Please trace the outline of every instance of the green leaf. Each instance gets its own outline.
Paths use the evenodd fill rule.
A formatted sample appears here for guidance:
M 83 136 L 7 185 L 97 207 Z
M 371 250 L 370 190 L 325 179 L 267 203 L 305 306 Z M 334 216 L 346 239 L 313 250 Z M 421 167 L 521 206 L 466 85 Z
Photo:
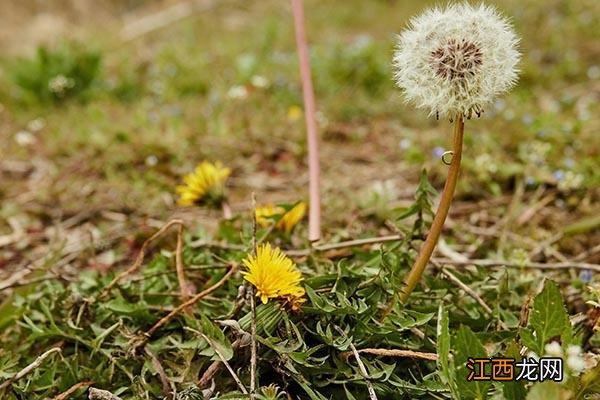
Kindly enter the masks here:
M 203 334 L 210 339 L 209 347 L 199 352 L 199 354 L 207 356 L 213 356 L 212 360 L 220 360 L 220 358 L 215 351 L 215 347 L 226 360 L 230 360 L 233 356 L 233 350 L 231 344 L 219 327 L 203 315 L 200 321 L 201 329 Z
M 537 339 L 533 332 L 528 328 L 521 328 L 519 331 L 519 335 L 521 339 L 521 341 L 523 345 L 537 353 L 541 352 L 540 351 L 537 341 Z
M 541 293 L 534 298 L 533 308 L 529 317 L 529 323 L 536 333 L 536 343 L 537 347 L 533 350 L 539 354 L 543 354 L 545 344 L 552 338 L 560 336 L 564 345 L 568 343 L 572 340 L 572 330 L 560 291 L 555 283 L 551 280 L 547 280 Z
M 527 393 L 525 389 L 523 381 L 509 381 L 501 382 L 502 387 L 504 396 L 507 399 L 522 400 L 526 398 Z M 521 360 L 520 351 L 520 347 L 515 341 L 509 345 L 504 354 L 505 357 L 515 359 L 516 362 Z
M 389 321 L 393 322 L 397 326 L 396 328 L 400 330 L 408 330 L 418 326 L 424 325 L 430 321 L 434 317 L 435 313 L 422 313 L 410 310 L 401 310 L 401 312 L 397 314 L 390 314 L 388 317 Z
M 356 399 L 348 389 L 346 386 L 347 385 L 343 385 L 347 400 L 356 400 Z
M 580 381 L 580 385 L 576 398 L 578 399 L 585 398 L 585 394 L 600 393 L 600 364 L 597 364 L 596 366 L 587 372 L 583 375 Z
M 311 400 L 329 400 L 317 391 L 312 389 L 311 388 L 308 384 L 299 380 L 296 380 L 299 386 L 304 390 Z
M 455 356 L 455 360 L 457 383 L 460 392 L 463 398 L 481 399 L 488 399 L 487 393 L 492 382 L 490 381 L 466 381 L 470 371 L 466 366 L 468 358 L 487 358 L 488 356 L 485 349 L 482 344 L 469 327 L 461 325 L 457 334 L 455 343 L 456 349 Z
M 439 305 L 438 316 L 437 333 L 438 339 L 437 343 L 438 353 L 438 366 L 441 370 L 442 381 L 449 386 L 453 398 L 460 399 L 460 396 L 456 382 L 456 377 L 454 367 L 450 362 L 449 358 L 450 348 L 450 342 L 449 323 L 448 312 L 444 309 L 443 304 Z

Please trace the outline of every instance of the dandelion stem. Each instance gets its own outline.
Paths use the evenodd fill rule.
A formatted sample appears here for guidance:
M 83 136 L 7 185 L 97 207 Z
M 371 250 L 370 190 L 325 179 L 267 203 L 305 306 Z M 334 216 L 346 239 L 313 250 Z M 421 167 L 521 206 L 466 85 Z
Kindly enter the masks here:
M 319 240 L 321 236 L 320 227 L 321 212 L 320 207 L 320 178 L 319 155 L 317 131 L 315 112 L 315 102 L 309 60 L 309 55 L 304 23 L 304 14 L 302 0 L 291 0 L 293 12 L 296 38 L 302 84 L 307 132 L 309 176 L 309 230 L 308 239 L 312 242 Z
M 464 121 L 462 117 L 458 117 L 454 124 L 453 146 L 452 150 L 453 154 L 447 177 L 438 208 L 428 235 L 421 249 L 415 262 L 405 280 L 400 295 L 401 302 L 405 303 L 416 286 L 430 259 L 435 248 L 444 225 L 453 197 L 458 178 L 460 167 L 462 153 L 464 129 Z

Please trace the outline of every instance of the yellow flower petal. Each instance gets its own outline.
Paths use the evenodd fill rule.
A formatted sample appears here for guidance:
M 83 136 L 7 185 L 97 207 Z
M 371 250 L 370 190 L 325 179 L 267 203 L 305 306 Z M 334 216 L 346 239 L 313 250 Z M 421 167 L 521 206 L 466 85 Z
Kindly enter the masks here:
M 256 256 L 249 255 L 242 261 L 248 270 L 241 273 L 245 279 L 255 287 L 262 302 L 266 303 L 269 299 L 274 298 L 298 299 L 304 295 L 305 291 L 300 285 L 302 278 L 301 273 L 291 259 L 286 256 L 279 248 L 273 248 L 267 243 L 257 247 Z M 301 304 L 301 301 L 297 300 L 295 304 Z
M 264 228 L 265 228 L 271 225 L 275 216 L 280 216 L 280 218 L 277 222 L 275 227 L 288 233 L 303 219 L 306 213 L 307 205 L 303 202 L 298 202 L 293 208 L 286 212 L 283 207 L 279 206 L 268 205 L 256 208 L 255 212 L 257 224 Z
M 192 206 L 205 197 L 210 191 L 222 191 L 225 182 L 232 171 L 228 168 L 224 168 L 221 162 L 212 163 L 204 161 L 195 168 L 193 173 L 186 174 L 183 178 L 184 185 L 180 185 L 176 187 L 176 191 L 179 195 L 178 205 L 183 206 Z

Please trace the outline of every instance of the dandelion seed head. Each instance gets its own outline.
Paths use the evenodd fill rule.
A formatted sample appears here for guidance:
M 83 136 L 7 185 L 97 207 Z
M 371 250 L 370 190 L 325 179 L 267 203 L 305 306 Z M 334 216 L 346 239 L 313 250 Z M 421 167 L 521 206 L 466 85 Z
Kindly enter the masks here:
M 518 39 L 507 19 L 503 17 L 492 7 L 482 4 L 476 6 L 466 3 L 452 4 L 444 9 L 434 8 L 427 11 L 411 20 L 408 28 L 399 35 L 397 47 L 394 55 L 395 77 L 396 83 L 404 92 L 406 99 L 420 108 L 429 109 L 429 114 L 453 119 L 459 116 L 470 117 L 479 116 L 496 97 L 510 89 L 516 83 L 518 71 L 516 67 L 520 57 L 517 47 Z

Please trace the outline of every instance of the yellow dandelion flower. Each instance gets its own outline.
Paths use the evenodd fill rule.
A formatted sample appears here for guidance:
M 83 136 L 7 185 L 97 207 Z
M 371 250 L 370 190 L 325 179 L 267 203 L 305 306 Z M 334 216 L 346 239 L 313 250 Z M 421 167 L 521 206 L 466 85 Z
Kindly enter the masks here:
M 285 208 L 281 206 L 268 205 L 261 207 L 257 207 L 255 212 L 257 223 L 264 228 L 268 227 L 272 222 L 274 217 L 280 216 L 280 219 L 276 223 L 275 227 L 288 233 L 303 219 L 306 213 L 307 205 L 303 202 L 299 202 L 292 208 L 286 212 Z
M 278 248 L 272 248 L 270 244 L 266 243 L 258 247 L 256 251 L 256 256 L 249 255 L 242 261 L 249 271 L 242 272 L 245 279 L 256 287 L 258 296 L 264 305 L 271 298 L 285 298 L 289 300 L 291 298 L 299 299 L 304 295 L 305 291 L 300 285 L 302 278 L 301 273 L 297 268 L 293 261 L 289 258 Z
M 294 122 L 298 121 L 301 117 L 303 113 L 303 109 L 296 105 L 292 105 L 294 106 L 289 107 L 287 114 L 287 118 L 289 122 Z
M 191 206 L 198 203 L 201 200 L 210 195 L 216 198 L 222 197 L 223 186 L 232 171 L 228 168 L 224 168 L 221 162 L 211 163 L 205 160 L 195 168 L 194 172 L 188 174 L 183 177 L 184 185 L 177 186 L 176 190 L 180 197 L 177 203 L 181 206 Z

